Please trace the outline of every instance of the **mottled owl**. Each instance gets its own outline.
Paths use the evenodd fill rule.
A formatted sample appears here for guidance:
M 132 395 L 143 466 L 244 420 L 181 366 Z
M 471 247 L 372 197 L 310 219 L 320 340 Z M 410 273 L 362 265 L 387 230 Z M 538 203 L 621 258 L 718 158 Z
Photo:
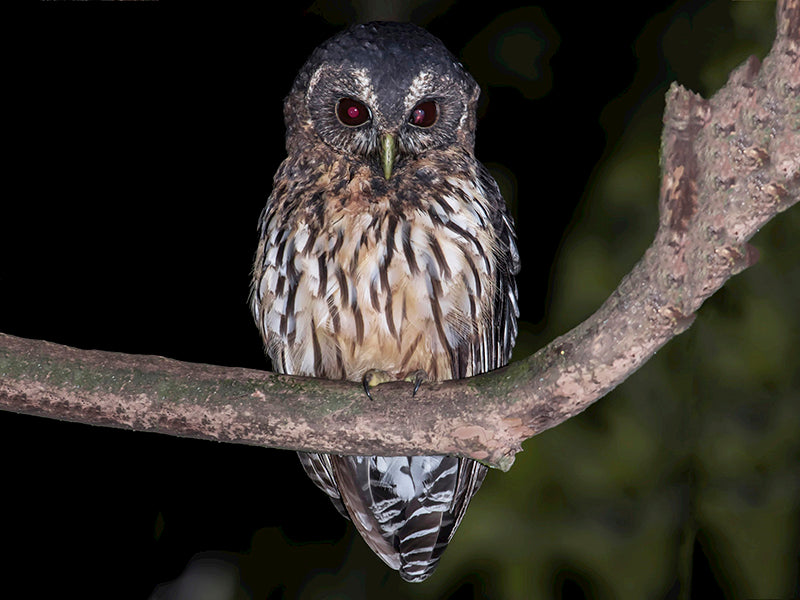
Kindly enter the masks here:
M 473 154 L 479 86 L 438 39 L 413 24 L 378 22 L 353 26 L 318 46 L 301 69 L 284 104 L 287 156 L 274 176 L 273 189 L 259 221 L 259 240 L 252 281 L 251 307 L 273 368 L 282 373 L 364 382 L 368 394 L 372 383 L 389 379 L 440 380 L 469 377 L 507 364 L 517 335 L 517 273 L 520 268 L 513 223 L 494 179 Z M 307 475 L 328 495 L 340 513 L 351 520 L 371 549 L 406 581 L 421 582 L 433 572 L 488 469 L 474 460 L 448 456 L 344 456 L 298 453 Z

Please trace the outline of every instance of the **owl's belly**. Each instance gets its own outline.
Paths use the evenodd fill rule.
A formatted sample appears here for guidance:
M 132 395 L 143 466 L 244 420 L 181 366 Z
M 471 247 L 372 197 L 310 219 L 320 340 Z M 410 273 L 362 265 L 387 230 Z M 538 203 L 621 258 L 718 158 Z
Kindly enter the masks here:
M 267 350 L 278 369 L 288 373 L 359 380 L 368 369 L 380 369 L 400 378 L 421 368 L 434 380 L 454 377 L 454 352 L 460 347 L 479 344 L 490 321 L 492 271 L 495 266 L 463 237 L 433 224 L 425 214 L 410 220 L 375 219 L 372 215 L 364 214 L 340 219 L 338 226 L 313 237 L 300 227 L 282 250 L 268 247 L 266 267 L 260 284 L 263 307 L 263 324 L 267 332 Z

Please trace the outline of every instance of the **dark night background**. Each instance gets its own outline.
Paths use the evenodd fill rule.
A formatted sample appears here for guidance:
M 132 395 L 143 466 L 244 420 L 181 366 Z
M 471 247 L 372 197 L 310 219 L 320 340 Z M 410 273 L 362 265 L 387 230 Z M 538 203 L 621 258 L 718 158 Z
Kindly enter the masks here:
M 303 474 L 294 453 L 93 427 L 1 412 L 3 585 L 21 597 L 138 598 L 222 599 L 339 598 L 678 599 L 681 578 L 691 569 L 693 598 L 786 598 L 800 595 L 797 566 L 800 543 L 800 320 L 800 210 L 780 215 L 753 239 L 762 259 L 706 303 L 692 329 L 675 340 L 621 387 L 574 420 L 527 442 L 510 473 L 490 473 L 435 575 L 423 585 L 406 585 L 373 555 Z M 367 11 L 344 3 L 171 6 L 167 3 L 100 3 L 40 2 L 21 22 L 6 85 L 6 187 L 0 214 L 0 332 L 75 346 L 250 368 L 267 368 L 246 303 L 257 221 L 283 153 L 282 99 L 314 46 Z M 750 53 L 764 58 L 774 34 L 774 2 L 685 1 L 619 4 L 550 2 L 535 7 L 502 1 L 420 3 L 406 16 L 426 26 L 462 59 L 483 87 L 477 156 L 494 170 L 516 214 L 523 260 L 519 356 L 530 353 L 595 310 L 651 242 L 657 220 L 658 150 L 664 92 L 674 79 L 708 97 Z

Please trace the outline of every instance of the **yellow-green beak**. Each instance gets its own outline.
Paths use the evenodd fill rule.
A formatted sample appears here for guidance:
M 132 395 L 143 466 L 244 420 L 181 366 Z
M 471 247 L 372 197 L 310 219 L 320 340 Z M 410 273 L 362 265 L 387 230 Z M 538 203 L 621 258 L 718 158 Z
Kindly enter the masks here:
M 384 133 L 380 139 L 380 157 L 384 175 L 387 180 L 390 179 L 397 154 L 397 147 L 395 135 L 390 133 Z

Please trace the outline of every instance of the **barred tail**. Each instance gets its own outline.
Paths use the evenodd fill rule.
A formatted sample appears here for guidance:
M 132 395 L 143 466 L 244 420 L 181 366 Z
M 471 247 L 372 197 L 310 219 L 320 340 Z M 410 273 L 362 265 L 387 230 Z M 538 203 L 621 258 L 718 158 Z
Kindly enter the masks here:
M 330 456 L 330 462 L 341 499 L 356 527 L 371 549 L 393 569 L 397 569 L 404 580 L 411 582 L 421 582 L 431 575 L 460 522 L 471 498 L 483 481 L 487 468 L 472 460 L 446 456 L 386 457 Z

